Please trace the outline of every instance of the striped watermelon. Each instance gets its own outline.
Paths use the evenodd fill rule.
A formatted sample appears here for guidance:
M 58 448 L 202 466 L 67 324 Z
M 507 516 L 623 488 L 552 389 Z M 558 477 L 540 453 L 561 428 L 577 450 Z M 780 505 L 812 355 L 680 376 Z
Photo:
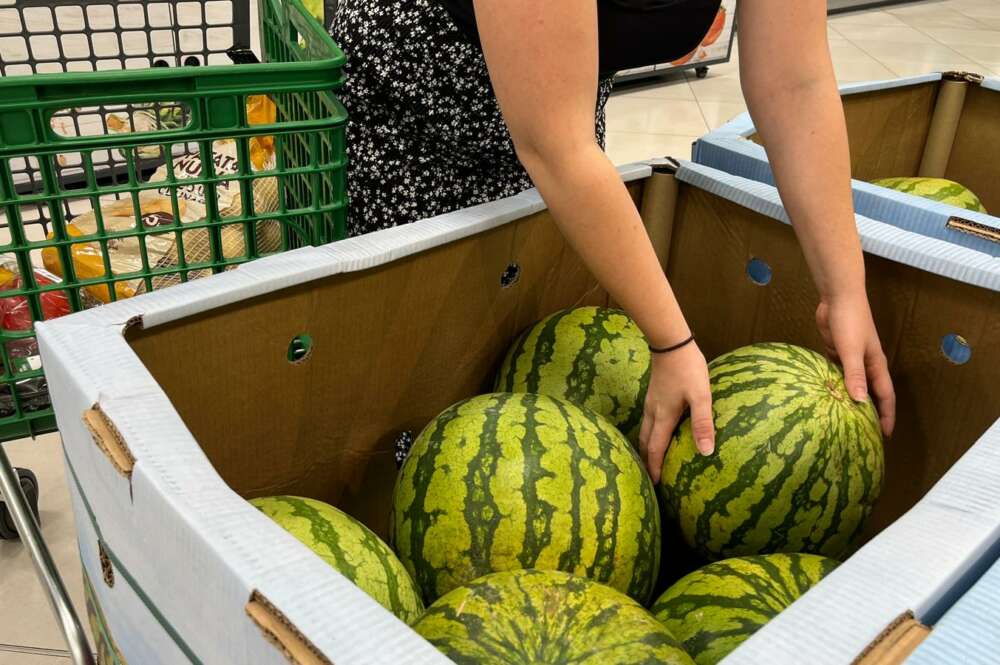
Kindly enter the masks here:
M 334 507 L 313 499 L 289 496 L 252 499 L 252 504 L 312 550 L 330 565 L 403 621 L 410 623 L 419 617 L 424 609 L 419 593 L 408 573 L 389 547 L 379 537 L 358 521 Z
M 667 629 L 634 600 L 606 586 L 562 572 L 527 570 L 495 573 L 453 590 L 435 602 L 413 628 L 458 665 L 552 665 L 573 663 L 583 665 L 637 665 L 642 664 L 693 665 L 691 660 Z
M 625 438 L 603 418 L 563 400 L 542 395 L 497 393 L 464 400 L 443 412 L 419 434 L 401 470 L 394 493 L 390 540 L 428 602 L 490 572 L 531 568 L 566 571 L 603 582 L 643 602 L 649 600 L 658 571 L 660 551 L 660 522 L 654 489 L 637 456 Z
M 804 552 L 842 558 L 853 545 L 881 490 L 884 461 L 879 421 L 871 402 L 856 403 L 848 396 L 840 369 L 815 352 L 788 344 L 756 344 L 725 354 L 709 364 L 717 438 L 717 452 L 709 457 L 698 455 L 692 439 L 690 421 L 686 419 L 668 450 L 663 468 L 660 490 L 665 511 L 678 521 L 686 542 L 708 559 L 776 552 Z
M 897 177 L 872 181 L 872 184 L 936 201 L 975 212 L 986 213 L 986 209 L 976 195 L 961 184 L 947 179 L 922 177 Z
M 682 643 L 697 665 L 715 665 L 771 619 L 786 608 L 838 565 L 833 559 L 807 554 L 771 554 L 729 559 L 710 564 L 684 577 L 668 589 L 653 605 L 652 612 Z
M 496 384 L 496 391 L 538 393 L 565 399 L 599 413 L 622 431 L 633 444 L 637 443 L 645 396 L 650 374 L 650 352 L 644 335 L 635 323 L 622 311 L 597 307 L 582 307 L 558 312 L 549 316 L 521 335 L 509 351 L 500 370 Z

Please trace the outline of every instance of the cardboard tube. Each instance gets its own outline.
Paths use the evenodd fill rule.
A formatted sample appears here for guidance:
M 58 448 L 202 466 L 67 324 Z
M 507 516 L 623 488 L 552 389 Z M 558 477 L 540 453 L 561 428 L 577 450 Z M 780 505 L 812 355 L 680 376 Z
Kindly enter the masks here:
M 672 172 L 654 172 L 646 182 L 644 187 L 640 209 L 641 217 L 661 266 L 666 272 L 668 260 L 678 191 L 678 184 Z
M 943 178 L 947 168 L 961 115 L 967 90 L 969 84 L 967 80 L 955 80 L 943 78 L 940 87 L 923 154 L 917 175 L 921 177 Z

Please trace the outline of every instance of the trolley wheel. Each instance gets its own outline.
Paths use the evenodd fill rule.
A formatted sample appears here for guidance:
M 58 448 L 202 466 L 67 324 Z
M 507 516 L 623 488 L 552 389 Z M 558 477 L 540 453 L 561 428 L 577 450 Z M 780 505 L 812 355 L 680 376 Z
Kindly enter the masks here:
M 22 491 L 35 518 L 40 523 L 40 519 L 38 506 L 39 490 L 37 478 L 31 470 L 19 468 L 15 470 L 21 485 Z M 6 503 L 0 500 L 0 540 L 14 540 L 19 539 L 19 535 Z
M 698 79 L 703 79 L 707 77 L 709 70 L 708 66 L 700 66 L 695 68 L 695 74 Z

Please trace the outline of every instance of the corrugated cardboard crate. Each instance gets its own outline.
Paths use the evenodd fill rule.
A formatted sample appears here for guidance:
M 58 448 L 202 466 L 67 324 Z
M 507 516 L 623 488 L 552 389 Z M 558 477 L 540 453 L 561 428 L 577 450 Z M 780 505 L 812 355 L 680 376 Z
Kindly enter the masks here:
M 961 72 L 948 72 L 842 86 L 841 90 L 850 145 L 854 203 L 858 213 L 902 228 L 1000 257 L 1000 137 L 1000 78 Z M 750 115 L 745 113 L 695 142 L 693 161 L 737 175 L 774 185 L 774 177 Z M 920 176 L 944 178 L 961 183 L 979 196 L 989 214 L 971 211 L 881 187 L 870 182 L 877 179 Z
M 376 234 L 268 258 L 221 275 L 42 324 L 39 336 L 66 454 L 83 564 L 92 590 L 92 616 L 106 651 L 133 665 L 164 663 L 283 663 L 387 664 L 448 662 L 439 653 L 244 500 L 255 496 L 294 493 L 332 502 L 385 535 L 394 478 L 393 442 L 401 430 L 417 431 L 446 406 L 489 388 L 493 372 L 514 336 L 545 315 L 566 306 L 608 303 L 608 297 L 565 242 L 535 191 Z M 873 534 L 893 522 L 829 577 L 729 657 L 732 663 L 844 663 L 861 654 L 900 616 L 920 619 L 949 602 L 987 562 L 1000 534 L 1000 424 L 987 431 L 1000 415 L 1000 268 L 993 256 L 859 216 L 873 306 L 899 392 L 899 434 L 886 443 L 887 479 Z M 676 173 L 639 164 L 622 170 L 690 322 L 709 358 L 749 342 L 780 340 L 822 349 L 813 319 L 816 295 L 774 187 L 685 163 Z M 960 331 L 973 348 L 969 362 L 956 366 L 941 354 L 941 337 Z M 748 278 L 748 262 L 755 258 L 768 262 L 773 276 L 765 287 Z M 307 357 L 289 361 L 289 346 L 306 334 L 313 340 Z

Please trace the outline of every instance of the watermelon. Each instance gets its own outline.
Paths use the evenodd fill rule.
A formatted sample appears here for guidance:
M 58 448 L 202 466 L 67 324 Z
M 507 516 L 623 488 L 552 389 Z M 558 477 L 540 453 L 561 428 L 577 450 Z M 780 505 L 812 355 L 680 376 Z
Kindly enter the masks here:
M 634 600 L 606 586 L 562 572 L 529 570 L 519 570 L 491 574 L 451 591 L 436 601 L 413 627 L 421 635 L 458 665 L 551 665 L 572 663 L 582 665 L 629 665 L 634 664 L 693 665 L 691 660 L 667 629 Z
M 936 201 L 975 212 L 986 213 L 986 209 L 976 195 L 961 184 L 950 180 L 939 178 L 915 177 L 897 177 L 872 181 L 872 184 Z
M 818 582 L 839 564 L 832 559 L 808 554 L 771 554 L 730 559 L 712 563 L 684 577 L 669 588 L 653 605 L 652 612 L 682 643 L 697 665 L 714 665 Z
M 744 555 L 783 552 L 806 552 L 841 559 L 854 544 L 881 490 L 884 462 L 878 415 L 869 400 L 860 404 L 849 397 L 840 370 L 822 356 L 810 350 L 788 344 L 771 343 L 748 346 L 723 355 L 709 364 L 716 433 L 716 453 L 708 457 L 698 454 L 692 437 L 690 419 L 685 419 L 666 453 L 659 489 L 665 512 L 678 522 L 687 544 L 710 560 Z
M 331 566 L 404 622 L 410 623 L 419 617 L 424 608 L 420 595 L 409 574 L 386 543 L 361 523 L 334 507 L 317 500 L 291 496 L 252 499 L 250 503 L 307 546 Z
M 651 364 L 647 341 L 638 326 L 622 311 L 597 307 L 581 307 L 552 314 L 522 334 L 509 351 L 503 363 L 496 382 L 496 391 L 539 393 L 561 398 L 590 409 L 605 417 L 625 434 L 633 444 L 637 443 Z
M 563 400 L 542 395 L 499 393 L 474 397 L 450 407 L 429 424 L 417 438 L 399 474 L 394 492 L 390 535 L 392 544 L 428 602 L 487 573 L 518 569 L 562 570 L 603 582 L 643 602 L 649 601 L 658 571 L 660 551 L 660 519 L 654 489 L 633 448 L 617 430 L 602 417 Z

